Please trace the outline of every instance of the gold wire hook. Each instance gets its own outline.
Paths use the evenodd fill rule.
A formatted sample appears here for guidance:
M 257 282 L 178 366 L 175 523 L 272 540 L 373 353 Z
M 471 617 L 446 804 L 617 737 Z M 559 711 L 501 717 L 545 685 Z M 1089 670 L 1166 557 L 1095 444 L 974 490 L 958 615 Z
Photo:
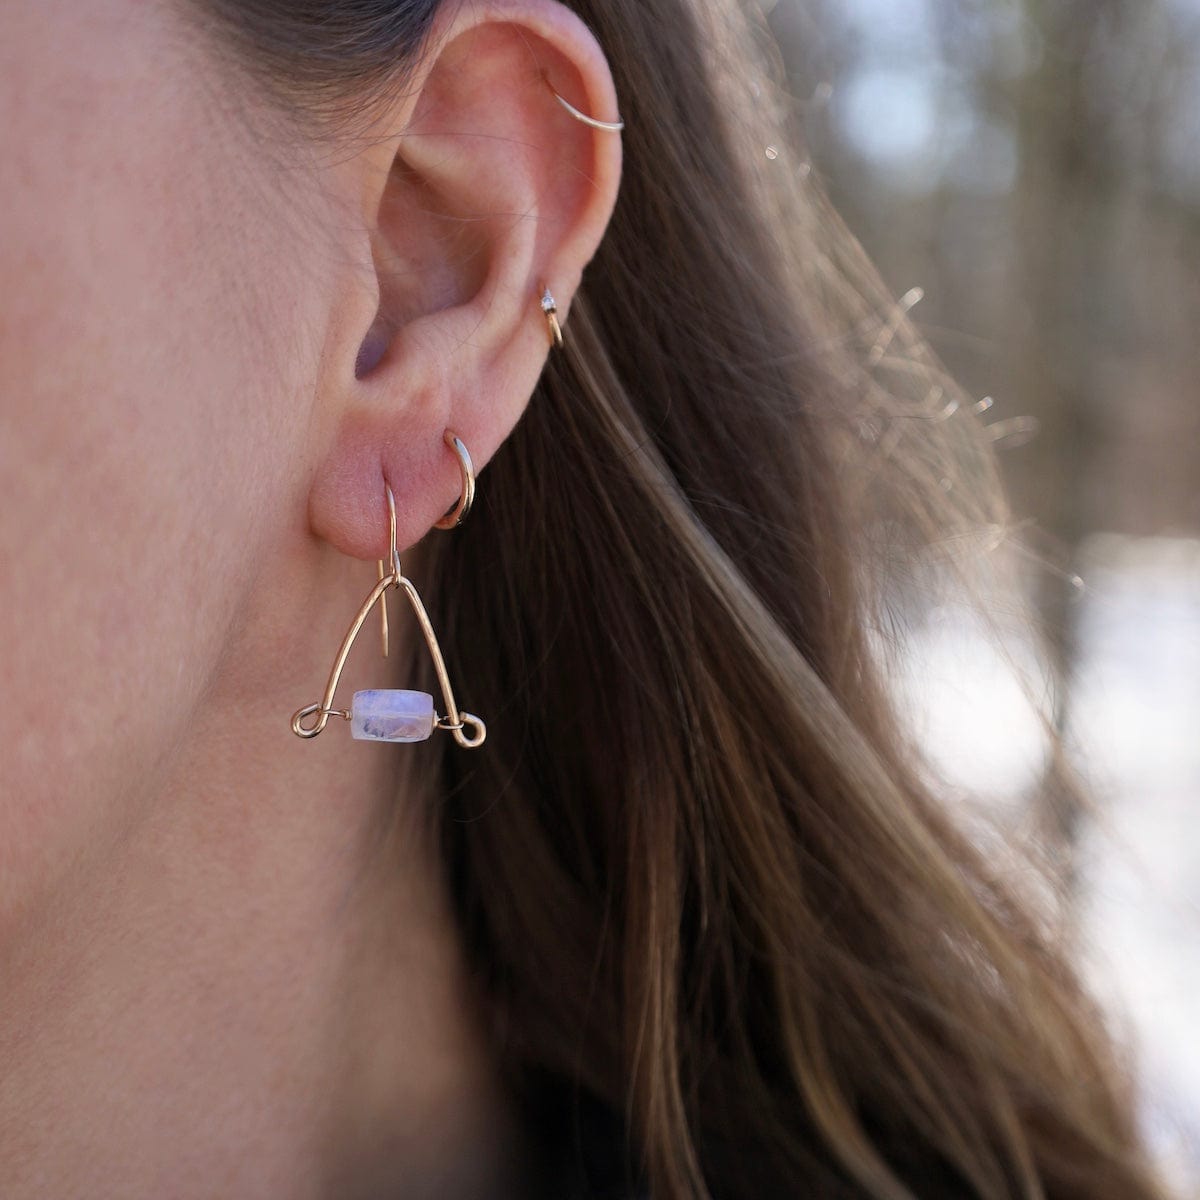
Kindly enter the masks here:
M 394 573 L 398 577 L 402 574 L 397 549 L 397 530 L 394 497 L 389 485 L 385 482 L 385 491 L 388 503 L 389 519 L 389 553 Z M 389 655 L 389 634 L 386 595 L 380 603 L 382 654 L 386 659 Z M 378 578 L 381 582 L 385 577 L 384 560 L 377 560 Z
M 380 605 L 381 627 L 381 642 L 382 656 L 386 659 L 389 655 L 389 632 L 386 596 Z M 383 560 L 377 560 L 377 572 L 379 581 L 385 577 Z

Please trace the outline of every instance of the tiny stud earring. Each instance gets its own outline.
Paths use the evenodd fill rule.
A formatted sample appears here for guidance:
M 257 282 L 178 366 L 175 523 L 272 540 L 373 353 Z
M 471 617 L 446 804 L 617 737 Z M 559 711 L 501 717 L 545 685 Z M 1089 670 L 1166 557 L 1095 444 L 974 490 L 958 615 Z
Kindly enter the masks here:
M 563 344 L 563 333 L 557 317 L 557 310 L 555 301 L 548 287 L 544 287 L 543 293 L 540 301 L 542 310 L 546 317 L 549 327 L 551 344 L 561 348 Z
M 397 548 L 395 501 L 390 485 L 384 484 L 389 516 L 389 555 L 391 570 L 381 577 L 360 608 L 339 648 L 321 702 L 303 707 L 293 714 L 291 726 L 294 733 L 309 740 L 322 732 L 332 715 L 351 721 L 351 736 L 361 740 L 411 742 L 429 739 L 435 729 L 450 731 L 461 748 L 476 748 L 486 740 L 486 726 L 480 718 L 458 708 L 434 629 L 414 584 L 403 575 Z M 386 614 L 386 590 L 394 586 L 402 590 L 410 602 L 432 658 L 446 708 L 446 716 L 436 715 L 432 694 L 398 688 L 355 691 L 350 711 L 333 707 L 336 690 L 353 643 L 377 600 Z M 384 634 L 384 655 L 387 651 L 385 617 Z M 307 719 L 316 713 L 316 721 L 306 725 Z M 458 506 L 465 512 L 467 501 Z

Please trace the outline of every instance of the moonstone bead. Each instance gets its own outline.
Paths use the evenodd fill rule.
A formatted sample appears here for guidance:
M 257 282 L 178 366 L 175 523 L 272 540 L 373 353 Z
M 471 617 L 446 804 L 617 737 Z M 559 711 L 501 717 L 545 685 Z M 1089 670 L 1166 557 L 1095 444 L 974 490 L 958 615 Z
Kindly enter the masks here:
M 400 742 L 410 742 L 428 739 L 433 732 L 435 717 L 432 694 L 408 690 L 380 690 L 360 690 L 353 694 L 351 710 L 351 733 L 355 739 Z

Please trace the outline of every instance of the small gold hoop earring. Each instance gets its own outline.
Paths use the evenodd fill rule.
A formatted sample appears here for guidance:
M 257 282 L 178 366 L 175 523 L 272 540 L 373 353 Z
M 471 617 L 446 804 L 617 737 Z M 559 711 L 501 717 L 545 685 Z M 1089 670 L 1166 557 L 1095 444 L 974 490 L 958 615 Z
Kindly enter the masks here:
M 444 516 L 434 523 L 437 529 L 451 529 L 461 524 L 468 514 L 473 503 L 475 492 L 475 478 L 471 456 L 462 440 L 448 428 L 443 439 L 458 457 L 461 475 L 461 489 L 458 501 Z
M 556 303 L 548 287 L 543 284 L 543 293 L 540 301 L 542 310 L 548 322 L 551 344 L 560 348 L 563 346 L 563 333 L 557 317 Z
M 551 84 L 547 73 L 543 70 L 540 74 L 552 93 L 565 110 L 578 120 L 592 127 L 611 132 L 622 132 L 625 122 L 621 119 L 614 121 L 603 121 L 585 114 L 564 98 Z
M 402 573 L 397 547 L 395 503 L 391 488 L 384 482 L 389 515 L 389 555 L 391 570 L 384 575 L 382 560 L 379 565 L 380 579 L 363 603 L 339 647 L 321 702 L 298 709 L 291 718 L 291 728 L 296 735 L 309 740 L 322 732 L 332 715 L 351 721 L 351 736 L 364 741 L 413 742 L 428 739 L 436 728 L 450 732 L 462 748 L 476 748 L 486 740 L 486 726 L 481 719 L 458 708 L 434 630 L 415 586 Z M 350 710 L 334 708 L 335 693 L 353 643 L 377 600 L 385 616 L 383 654 L 387 656 L 386 623 L 386 591 L 394 586 L 402 590 L 410 602 L 432 658 L 446 710 L 445 716 L 436 715 L 432 694 L 394 688 L 355 691 Z M 316 720 L 306 725 L 307 719 L 315 714 Z

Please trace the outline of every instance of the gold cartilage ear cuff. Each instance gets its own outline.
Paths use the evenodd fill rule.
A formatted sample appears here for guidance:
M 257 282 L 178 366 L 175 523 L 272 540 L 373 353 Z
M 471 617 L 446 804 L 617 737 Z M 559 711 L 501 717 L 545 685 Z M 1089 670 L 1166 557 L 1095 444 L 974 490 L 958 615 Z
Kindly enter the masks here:
M 310 739 L 322 732 L 332 715 L 351 721 L 351 735 L 356 739 L 395 742 L 412 742 L 428 739 L 436 728 L 450 732 L 463 748 L 476 748 L 484 742 L 487 729 L 482 719 L 458 708 L 438 641 L 416 587 L 402 573 L 397 544 L 395 501 L 390 485 L 384 484 L 389 516 L 389 570 L 385 575 L 382 560 L 379 564 L 379 580 L 360 608 L 339 648 L 321 701 L 295 711 L 290 726 L 299 737 Z M 446 710 L 445 716 L 436 715 L 432 694 L 404 689 L 374 689 L 354 692 L 350 710 L 333 707 L 336 690 L 353 643 L 376 602 L 381 603 L 384 657 L 388 654 L 386 591 L 394 586 L 402 590 L 410 602 L 432 658 Z M 460 461 L 471 480 L 470 492 L 473 497 L 473 475 L 465 446 L 447 430 L 447 442 L 453 441 L 461 446 Z M 464 493 L 455 509 L 447 517 L 457 514 L 450 527 L 459 523 L 471 504 L 464 483 Z M 316 713 L 316 720 L 306 725 L 307 719 Z
M 624 129 L 624 120 L 608 121 L 600 120 L 584 113 L 569 102 L 553 87 L 544 69 L 541 73 L 543 79 L 560 104 L 574 117 L 580 121 L 592 127 L 613 132 L 619 132 Z

